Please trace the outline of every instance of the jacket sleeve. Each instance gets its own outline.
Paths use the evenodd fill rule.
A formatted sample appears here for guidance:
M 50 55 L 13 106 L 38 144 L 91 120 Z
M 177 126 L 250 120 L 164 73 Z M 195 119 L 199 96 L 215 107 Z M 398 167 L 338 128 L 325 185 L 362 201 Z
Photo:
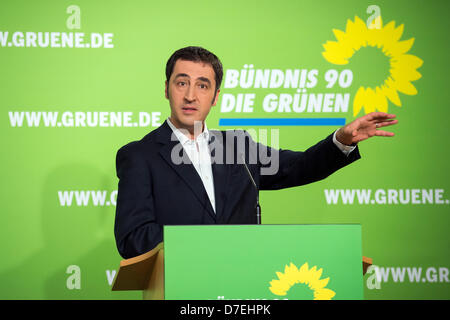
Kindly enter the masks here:
M 154 248 L 158 243 L 162 241 L 162 228 L 156 221 L 156 216 L 154 210 L 154 203 L 151 178 L 149 167 L 135 143 L 131 143 L 121 148 L 118 152 L 116 158 L 116 167 L 117 175 L 119 179 L 115 223 L 114 230 L 117 248 L 121 256 L 126 259 L 142 254 Z
M 334 172 L 360 158 L 358 147 L 347 156 L 333 143 L 332 134 L 325 139 L 303 152 L 296 152 L 288 150 L 277 150 L 259 145 L 260 155 L 265 153 L 260 150 L 267 149 L 271 159 L 270 166 L 274 167 L 270 170 L 266 170 L 270 174 L 264 174 L 264 169 L 267 169 L 269 165 L 260 161 L 261 172 L 260 175 L 260 189 L 265 190 L 272 190 L 298 186 L 321 180 L 329 176 Z

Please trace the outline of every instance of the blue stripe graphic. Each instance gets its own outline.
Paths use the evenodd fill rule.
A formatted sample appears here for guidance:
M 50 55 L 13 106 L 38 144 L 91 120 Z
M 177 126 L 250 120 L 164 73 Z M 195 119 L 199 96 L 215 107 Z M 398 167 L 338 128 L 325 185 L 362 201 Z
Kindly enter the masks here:
M 341 126 L 345 125 L 346 119 L 344 118 L 220 118 L 219 121 L 219 126 Z

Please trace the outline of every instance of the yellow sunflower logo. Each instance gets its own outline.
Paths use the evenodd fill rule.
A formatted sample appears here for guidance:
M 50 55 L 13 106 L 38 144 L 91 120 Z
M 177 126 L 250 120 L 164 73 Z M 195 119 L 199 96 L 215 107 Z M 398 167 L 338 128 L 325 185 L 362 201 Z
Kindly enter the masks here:
M 322 269 L 316 270 L 316 265 L 309 270 L 308 263 L 303 264 L 299 269 L 292 263 L 289 266 L 285 265 L 285 273 L 277 272 L 278 280 L 272 280 L 270 283 L 270 290 L 274 295 L 285 296 L 292 286 L 299 284 L 303 284 L 308 285 L 309 288 L 314 291 L 314 300 L 330 300 L 335 296 L 335 292 L 329 289 L 325 288 L 329 281 L 329 278 L 321 279 L 320 278 L 322 274 Z
M 389 75 L 384 82 L 374 88 L 361 86 L 357 91 L 353 103 L 353 115 L 356 116 L 363 107 L 366 114 L 377 110 L 384 112 L 388 112 L 388 99 L 395 105 L 401 107 L 401 102 L 397 92 L 409 95 L 417 95 L 417 90 L 411 82 L 421 78 L 421 74 L 415 70 L 420 67 L 423 63 L 421 59 L 413 55 L 407 53 L 411 48 L 414 42 L 414 37 L 408 40 L 400 41 L 404 28 L 403 24 L 395 28 L 395 21 L 391 21 L 383 27 L 381 16 L 377 17 L 368 27 L 357 15 L 354 22 L 348 19 L 345 32 L 335 29 L 333 31 L 337 41 L 327 41 L 323 46 L 325 50 L 322 54 L 328 62 L 339 65 L 345 65 L 354 54 L 363 47 L 369 46 L 379 48 L 389 59 L 390 66 Z

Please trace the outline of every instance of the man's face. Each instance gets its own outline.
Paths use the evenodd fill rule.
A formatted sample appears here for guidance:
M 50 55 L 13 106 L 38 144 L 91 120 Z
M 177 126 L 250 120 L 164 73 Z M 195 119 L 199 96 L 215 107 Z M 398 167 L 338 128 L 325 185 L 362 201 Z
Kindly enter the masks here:
M 165 85 L 165 93 L 166 97 L 169 101 L 171 109 L 171 115 L 170 120 L 176 127 L 186 129 L 193 135 L 194 122 L 199 121 L 203 122 L 206 118 L 212 106 L 216 105 L 219 91 L 215 96 L 215 73 L 211 65 L 201 62 L 195 62 L 183 60 L 177 60 L 169 80 Z

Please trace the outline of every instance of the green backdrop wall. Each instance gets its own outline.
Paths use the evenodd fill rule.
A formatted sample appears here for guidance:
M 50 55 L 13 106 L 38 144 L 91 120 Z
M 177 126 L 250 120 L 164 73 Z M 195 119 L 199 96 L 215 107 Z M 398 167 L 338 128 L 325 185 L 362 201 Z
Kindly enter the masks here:
M 258 137 L 260 129 L 279 134 L 279 148 L 303 150 L 356 117 L 375 110 L 395 113 L 400 123 L 392 129 L 396 136 L 388 139 L 374 138 L 360 144 L 362 159 L 321 182 L 298 188 L 261 193 L 263 224 L 361 223 L 363 232 L 363 255 L 373 259 L 378 268 L 365 276 L 365 298 L 370 299 L 449 299 L 449 176 L 448 75 L 448 1 L 207 1 L 5 1 L 0 2 L 0 129 L 1 167 L 0 237 L 2 257 L 0 265 L 0 299 L 111 299 L 140 298 L 136 292 L 110 292 L 110 285 L 120 260 L 113 235 L 117 181 L 115 174 L 115 153 L 122 145 L 140 138 L 163 122 L 169 115 L 168 101 L 164 97 L 165 63 L 172 52 L 184 46 L 200 45 L 216 53 L 223 61 L 225 74 L 219 102 L 208 118 L 208 127 L 223 130 L 238 127 L 252 130 Z M 268 119 L 268 126 L 252 126 L 248 121 L 254 118 Z M 238 125 L 232 123 L 236 118 L 245 119 Z M 297 121 L 295 125 L 285 125 L 286 121 Z M 305 125 L 303 118 L 315 119 Z

